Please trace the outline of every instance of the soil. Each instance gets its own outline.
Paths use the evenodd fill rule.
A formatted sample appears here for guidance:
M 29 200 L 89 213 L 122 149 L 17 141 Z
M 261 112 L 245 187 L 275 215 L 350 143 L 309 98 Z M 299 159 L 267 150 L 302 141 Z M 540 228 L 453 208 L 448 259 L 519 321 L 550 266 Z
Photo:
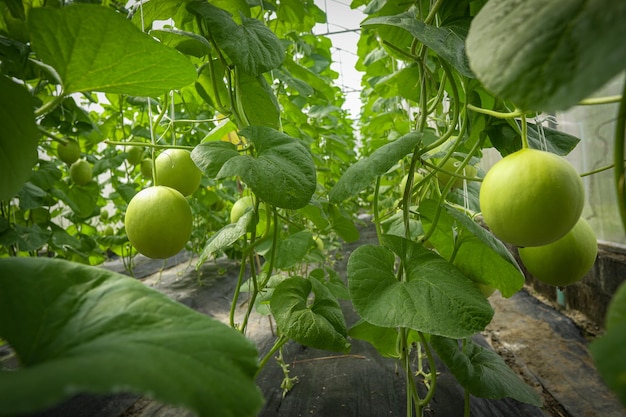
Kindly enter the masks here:
M 485 331 L 475 336 L 475 341 L 493 349 L 501 355 L 513 370 L 542 396 L 544 406 L 539 408 L 508 399 L 499 400 L 471 399 L 471 416 L 479 417 L 626 417 L 626 411 L 602 382 L 595 369 L 587 348 L 589 341 L 601 334 L 601 330 L 580 313 L 562 310 L 524 288 L 508 300 L 495 293 L 490 300 L 496 312 L 492 321 Z M 269 361 L 257 380 L 267 402 L 257 417 L 334 416 L 376 417 L 406 415 L 405 380 L 395 360 L 382 357 L 367 343 L 351 339 L 352 349 L 349 354 L 339 354 L 305 347 L 291 341 L 283 350 L 284 361 L 289 365 L 290 377 L 296 378 L 293 388 L 287 394 L 279 386 L 285 375 L 276 361 Z M 235 261 L 224 258 L 208 262 L 196 271 L 195 260 L 186 253 L 164 262 L 137 257 L 134 275 L 147 285 L 155 288 L 181 303 L 228 323 L 228 312 L 239 267 Z M 165 405 L 137 395 L 121 394 L 109 396 L 80 395 L 51 410 L 37 414 L 37 417 L 194 417 L 189 411 Z M 450 417 L 463 415 L 463 391 L 443 364 L 437 361 L 438 387 L 435 395 L 424 415 Z M 261 354 L 268 351 L 275 339 L 273 324 L 267 317 L 254 314 L 250 321 L 247 336 L 256 343 Z M 360 242 L 344 245 L 341 251 L 329 255 L 328 261 L 344 279 L 347 260 L 352 250 L 364 243 L 376 240 L 372 227 L 363 229 Z M 344 313 L 349 326 L 358 318 L 349 304 L 343 303 Z M 125 271 L 121 262 L 111 262 L 104 267 L 121 272 Z M 248 306 L 242 297 L 237 313 L 239 319 Z

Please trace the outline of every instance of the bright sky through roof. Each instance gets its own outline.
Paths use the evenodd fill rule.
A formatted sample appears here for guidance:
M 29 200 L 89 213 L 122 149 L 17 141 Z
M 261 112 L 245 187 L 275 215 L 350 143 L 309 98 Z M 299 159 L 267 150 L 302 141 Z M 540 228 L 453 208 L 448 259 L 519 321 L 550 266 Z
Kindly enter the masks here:
M 331 39 L 333 46 L 333 61 L 332 69 L 339 73 L 339 78 L 337 82 L 346 95 L 345 108 L 349 111 L 352 118 L 356 119 L 360 111 L 360 84 L 361 74 L 354 68 L 357 61 L 357 45 L 359 37 L 360 22 L 366 17 L 360 10 L 354 10 L 350 8 L 350 0 L 315 0 L 315 4 L 327 13 L 327 23 L 315 25 L 314 34 L 324 34 Z

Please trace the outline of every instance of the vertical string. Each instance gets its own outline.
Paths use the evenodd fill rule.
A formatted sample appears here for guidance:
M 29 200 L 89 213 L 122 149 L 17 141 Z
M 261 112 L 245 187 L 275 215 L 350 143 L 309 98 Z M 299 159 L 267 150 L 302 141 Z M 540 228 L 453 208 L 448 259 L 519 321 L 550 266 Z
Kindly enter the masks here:
M 150 97 L 147 97 L 148 109 L 148 113 L 149 129 L 151 141 L 152 145 L 156 145 L 155 134 L 154 136 L 153 117 L 151 107 L 151 101 Z M 156 185 L 157 182 L 155 160 L 156 155 L 156 151 L 154 147 L 151 148 L 152 169 L 153 185 Z M 143 4 L 144 0 L 140 0 L 139 5 L 140 12 L 141 30 L 143 32 L 145 32 L 144 14 L 143 9 Z
M 170 122 L 172 138 L 172 145 L 176 145 L 175 126 L 175 113 L 174 96 L 174 92 L 172 89 L 170 92 Z

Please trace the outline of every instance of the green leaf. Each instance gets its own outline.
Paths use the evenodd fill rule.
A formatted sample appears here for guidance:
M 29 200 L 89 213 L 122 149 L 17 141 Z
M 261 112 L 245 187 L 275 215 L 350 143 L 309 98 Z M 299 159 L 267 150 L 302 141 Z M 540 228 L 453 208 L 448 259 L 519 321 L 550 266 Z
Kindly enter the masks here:
M 475 343 L 470 339 L 465 339 L 463 347 L 459 347 L 459 341 L 437 336 L 433 336 L 430 341 L 438 354 L 462 386 L 469 390 L 472 395 L 479 397 L 491 399 L 501 399 L 507 397 L 540 407 L 542 403 L 541 399 L 535 391 L 531 388 L 514 372 L 510 368 L 498 354 Z
M 236 223 L 226 225 L 209 238 L 197 262 L 198 266 L 203 264 L 210 256 L 219 251 L 226 249 L 235 243 L 238 239 L 246 234 L 254 215 L 251 207 L 249 210 L 240 217 Z
M 13 226 L 13 229 L 10 229 L 0 234 L 0 244 L 3 246 L 16 245 L 18 250 L 26 252 L 35 251 L 39 249 L 47 243 L 50 236 L 50 232 L 43 230 L 40 226 L 36 224 L 29 226 L 25 226 L 17 224 Z
M 300 277 L 293 277 L 284 280 L 274 290 L 270 304 L 270 308 L 279 328 L 284 335 L 304 345 L 316 348 L 335 351 L 349 351 L 350 345 L 346 339 L 347 329 L 341 308 L 337 300 L 327 288 L 314 278 L 305 279 Z M 312 303 L 307 301 L 312 291 L 314 297 Z
M 84 186 L 78 186 L 64 187 L 64 189 L 57 188 L 50 190 L 50 194 L 67 204 L 78 217 L 83 218 L 88 217 L 96 212 L 98 207 L 99 188 L 97 183 L 92 182 Z M 135 192 L 134 187 L 132 192 Z
M 26 182 L 22 188 L 19 192 L 17 196 L 19 199 L 19 205 L 20 209 L 25 210 L 33 209 L 41 207 L 44 205 L 45 198 L 47 197 L 47 193 L 43 190 L 30 182 Z
M 307 83 L 301 79 L 295 78 L 286 68 L 282 67 L 273 72 L 274 76 L 283 83 L 297 91 L 300 96 L 306 97 L 310 96 L 314 94 L 314 89 Z
M 379 353 L 384 357 L 395 358 L 399 358 L 398 346 L 397 342 L 398 332 L 397 328 L 376 326 L 361 319 L 351 327 L 348 333 L 350 337 L 361 340 L 365 340 L 374 346 Z
M 243 16 L 241 25 L 237 24 L 229 13 L 207 2 L 191 1 L 187 7 L 195 14 L 205 19 L 209 31 L 217 44 L 235 64 L 239 68 L 250 75 L 256 76 L 280 66 L 285 57 L 283 46 L 275 34 L 260 21 Z
M 275 268 L 280 269 L 287 269 L 299 263 L 307 253 L 311 245 L 312 237 L 312 233 L 307 230 L 304 230 L 291 234 L 285 239 L 279 239 L 277 251 L 275 258 Z
M 626 343 L 626 282 L 619 286 L 612 299 L 607 310 L 606 321 L 606 333 L 594 341 L 590 345 L 590 351 L 600 374 L 608 386 L 615 392 L 622 403 L 626 408 L 626 357 L 623 353 L 623 348 Z
M 298 140 L 268 127 L 256 126 L 250 126 L 242 130 L 240 134 L 253 144 L 256 151 L 256 157 L 248 155 L 237 156 L 227 160 L 218 173 L 217 178 L 238 175 L 252 190 L 261 200 L 279 208 L 296 209 L 304 207 L 309 203 L 316 188 L 316 175 L 315 166 L 310 151 Z
M 181 12 L 186 13 L 185 7 L 188 1 L 186 0 L 150 0 L 142 3 L 140 7 L 136 7 L 132 16 L 131 20 L 138 28 L 146 30 L 151 29 L 155 20 L 165 20 L 178 17 Z
M 31 175 L 38 158 L 37 147 L 39 136 L 33 111 L 34 103 L 31 96 L 27 90 L 3 76 L 0 76 L 0 126 L 3 126 L 0 130 L 0 201 L 8 200 L 18 192 Z
M 436 231 L 429 240 L 443 258 L 450 258 L 454 250 L 455 238 L 459 245 L 454 260 L 454 265 L 465 275 L 477 283 L 499 289 L 504 297 L 510 297 L 522 288 L 524 284 L 524 276 L 519 266 L 505 245 L 485 229 L 464 214 L 446 205 L 441 211 L 437 222 Z M 425 230 L 430 228 L 437 211 L 437 203 L 431 199 L 420 202 L 419 211 Z
M 134 279 L 101 269 L 56 259 L 34 258 L 0 259 L 0 334 L 15 350 L 22 367 L 15 371 L 0 372 L 0 414 L 9 415 L 34 412 L 81 392 L 101 394 L 123 391 L 149 395 L 160 401 L 183 406 L 202 416 L 255 416 L 263 400 L 254 382 L 258 357 L 254 345 L 238 332 L 219 322 L 172 300 Z
M 626 37 L 626 3 L 609 0 L 588 1 L 578 0 L 555 0 L 547 2 L 542 0 L 491 0 L 481 9 L 472 22 L 467 39 L 467 52 L 471 68 L 486 88 L 502 99 L 509 100 L 524 110 L 551 111 L 567 109 L 597 90 L 626 67 L 626 50 L 623 46 L 623 41 Z
M 29 25 L 31 29 L 32 47 L 40 59 L 54 68 L 62 80 L 65 93 L 95 91 L 142 96 L 155 96 L 193 83 L 196 78 L 195 68 L 186 57 L 174 49 L 164 46 L 140 30 L 122 15 L 107 7 L 88 4 L 73 4 L 62 8 L 34 8 L 29 15 Z
M 622 283 L 618 288 L 610 302 L 607 310 L 605 326 L 607 330 L 611 330 L 622 323 L 626 322 L 626 283 Z
M 606 384 L 617 396 L 623 405 L 626 407 L 626 357 L 624 354 L 624 347 L 626 343 L 626 321 L 622 321 L 614 324 L 611 330 L 607 330 L 605 334 L 590 344 L 590 350 L 598 371 Z
M 569 154 L 579 143 L 581 139 L 561 131 L 533 123 L 527 122 L 527 133 L 530 147 L 534 149 L 540 149 L 563 156 Z M 513 128 L 506 120 L 500 120 L 496 121 L 492 121 L 486 130 L 490 140 L 494 147 L 504 156 L 520 150 L 522 147 L 521 137 L 518 129 Z
M 203 37 L 192 32 L 183 31 L 174 29 L 162 29 L 158 30 L 152 30 L 150 34 L 160 40 L 162 44 L 178 50 L 182 53 L 198 57 L 204 57 L 209 53 L 211 46 L 209 42 Z
M 323 98 L 329 101 L 333 99 L 335 94 L 332 85 L 331 85 L 317 74 L 309 69 L 300 65 L 293 59 L 286 59 L 283 63 L 284 68 L 289 72 L 294 79 L 300 80 L 308 85 L 321 94 Z
M 363 26 L 382 25 L 389 25 L 401 28 L 407 31 L 413 36 L 445 60 L 463 75 L 470 78 L 474 78 L 474 75 L 468 64 L 465 49 L 465 36 L 453 27 L 438 27 L 426 24 L 417 18 L 413 12 L 407 12 L 398 15 L 377 17 L 367 20 L 362 24 Z
M 200 169 L 204 171 L 207 176 L 215 178 L 218 174 L 225 162 L 232 158 L 239 156 L 239 153 L 236 146 L 230 142 L 216 141 L 198 144 L 192 151 L 191 156 L 193 161 Z
M 202 99 L 220 112 L 223 106 L 227 106 L 229 102 L 229 92 L 227 84 L 222 81 L 226 70 L 220 59 L 212 59 L 198 69 L 198 77 L 195 83 L 196 90 Z
M 472 282 L 450 263 L 433 252 L 426 249 L 421 245 L 397 236 L 385 235 L 384 241 L 392 250 L 383 246 L 365 245 L 358 248 L 351 254 L 348 263 L 348 285 L 354 306 L 361 317 L 373 325 L 385 327 L 405 327 L 426 333 L 452 337 L 466 337 L 484 329 L 491 319 L 493 312 L 488 302 Z M 405 280 L 398 280 L 395 274 L 395 251 L 403 265 Z
M 347 169 L 340 178 L 337 183 L 331 190 L 329 196 L 330 203 L 338 203 L 356 194 L 375 182 L 376 177 L 384 174 L 401 159 L 413 151 L 418 144 L 422 141 L 423 136 L 420 132 L 411 132 L 390 143 L 384 145 L 377 149 L 368 157 L 361 159 Z M 432 135 L 429 131 L 423 135 Z
M 338 234 L 341 238 L 347 242 L 354 242 L 358 240 L 360 236 L 359 231 L 350 215 L 345 213 L 336 206 L 328 203 L 327 208 L 330 218 L 331 229 Z
M 237 94 L 242 106 L 243 111 L 249 125 L 270 127 L 276 129 L 280 129 L 280 109 L 275 95 L 263 75 L 253 76 L 238 71 L 237 76 Z
M 311 271 L 309 275 L 310 276 L 317 279 L 328 288 L 337 299 L 344 300 L 349 300 L 350 298 L 347 286 L 344 281 L 338 273 L 330 267 L 327 266 L 323 268 L 317 268 Z

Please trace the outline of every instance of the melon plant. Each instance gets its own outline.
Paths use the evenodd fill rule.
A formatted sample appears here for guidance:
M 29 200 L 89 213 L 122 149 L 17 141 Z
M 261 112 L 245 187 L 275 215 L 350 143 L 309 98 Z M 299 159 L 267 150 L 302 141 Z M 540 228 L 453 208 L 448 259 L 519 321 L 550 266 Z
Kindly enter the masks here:
M 275 358 L 288 370 L 280 349 L 290 340 L 322 350 L 350 352 L 352 338 L 364 339 L 386 357 L 395 357 L 405 378 L 407 416 L 423 414 L 437 388 L 436 353 L 464 388 L 466 412 L 471 395 L 492 399 L 510 397 L 539 407 L 541 399 L 498 357 L 470 339 L 488 325 L 494 313 L 486 296 L 494 289 L 509 298 L 522 288 L 525 278 L 505 242 L 523 246 L 550 244 L 568 233 L 581 216 L 579 173 L 558 174 L 580 139 L 541 125 L 534 117 L 542 112 L 567 109 L 623 70 L 626 8 L 606 0 L 578 7 L 566 1 L 515 0 L 410 2 L 353 1 L 366 15 L 360 26 L 356 68 L 362 75 L 361 113 L 349 116 L 332 52 L 332 39 L 315 31 L 327 18 L 316 2 L 189 1 L 179 4 L 154 0 L 137 4 L 14 4 L 3 7 L 3 58 L 0 79 L 0 335 L 14 350 L 22 366 L 16 371 L 0 371 L 0 415 L 31 414 L 65 400 L 75 392 L 112 393 L 121 387 L 187 408 L 198 415 L 255 416 L 264 402 L 254 382 L 260 369 Z M 238 261 L 241 269 L 225 324 L 203 316 L 126 277 L 97 268 L 112 254 L 123 259 L 130 276 L 137 253 L 165 259 L 185 247 L 196 267 L 224 255 Z M 520 155 L 542 155 L 556 167 L 541 163 L 534 178 L 514 163 L 502 182 L 476 168 L 489 147 L 509 161 Z M 253 313 L 270 315 L 279 335 L 263 358 L 245 335 Z M 376 227 L 376 241 L 360 245 L 349 255 L 347 277 L 338 277 L 328 252 L 359 240 L 363 220 Z M 618 312 L 611 315 L 612 334 L 596 349 L 602 354 L 624 344 L 619 331 L 624 318 Z M 529 202 L 538 195 L 537 206 L 571 197 L 573 205 L 537 213 Z M 599 361 L 618 393 L 623 366 Z M 566 191 L 529 191 L 554 175 Z M 231 218 L 230 208 L 248 195 L 257 206 Z M 616 147 L 614 169 L 618 185 L 623 177 L 624 147 Z M 352 306 L 362 320 L 348 328 L 340 301 Z M 81 152 L 75 162 L 58 148 L 76 138 Z M 234 315 L 246 289 L 246 311 L 240 321 Z M 187 169 L 172 174 L 179 158 L 183 154 Z M 195 381 L 209 381 L 192 392 L 184 389 Z M 285 372 L 284 389 L 293 388 L 294 380 Z M 522 207 L 507 206 L 521 196 Z

